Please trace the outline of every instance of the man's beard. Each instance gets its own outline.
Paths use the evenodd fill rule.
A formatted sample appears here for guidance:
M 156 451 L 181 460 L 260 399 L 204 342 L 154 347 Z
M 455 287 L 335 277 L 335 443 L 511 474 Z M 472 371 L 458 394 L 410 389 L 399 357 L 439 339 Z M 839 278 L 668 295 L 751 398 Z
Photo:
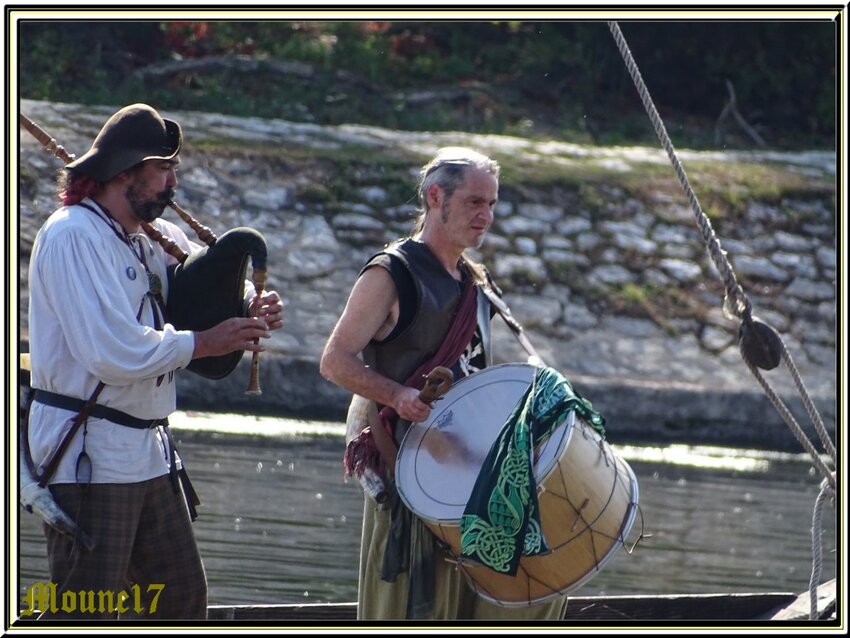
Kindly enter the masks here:
M 136 217 L 145 222 L 151 222 L 160 216 L 173 197 L 174 193 L 174 189 L 167 189 L 156 194 L 155 199 L 147 199 L 138 192 L 134 185 L 131 184 L 128 188 L 126 195 L 128 201 Z

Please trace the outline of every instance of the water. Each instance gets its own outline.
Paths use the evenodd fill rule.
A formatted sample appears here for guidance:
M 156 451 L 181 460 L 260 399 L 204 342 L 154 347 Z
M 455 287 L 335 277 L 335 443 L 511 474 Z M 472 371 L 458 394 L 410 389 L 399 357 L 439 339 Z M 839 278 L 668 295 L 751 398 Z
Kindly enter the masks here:
M 343 481 L 341 461 L 343 443 L 340 425 L 233 416 L 178 414 L 174 420 L 175 437 L 202 503 L 195 529 L 207 572 L 210 604 L 350 602 L 356 600 L 359 542 L 362 513 L 362 491 L 357 483 Z M 715 448 L 618 446 L 609 432 L 615 451 L 632 466 L 640 488 L 640 508 L 627 544 L 634 543 L 641 528 L 646 535 L 630 553 L 622 549 L 576 595 L 614 595 L 781 591 L 806 592 L 812 565 L 811 519 L 820 481 L 807 456 Z M 20 512 L 20 587 L 48 579 L 43 539 L 38 517 Z M 835 576 L 835 509 L 828 503 L 822 513 L 823 581 Z

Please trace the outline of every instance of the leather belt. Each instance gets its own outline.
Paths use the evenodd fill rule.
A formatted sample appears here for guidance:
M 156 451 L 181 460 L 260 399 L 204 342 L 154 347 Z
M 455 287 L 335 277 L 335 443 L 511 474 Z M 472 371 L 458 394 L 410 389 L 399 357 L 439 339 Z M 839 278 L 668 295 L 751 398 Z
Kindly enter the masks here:
M 149 429 L 161 425 L 168 425 L 168 418 L 158 419 L 144 419 L 138 418 L 116 409 L 96 403 L 89 416 L 107 420 L 120 425 L 138 429 Z M 35 391 L 34 401 L 47 405 L 76 412 L 80 411 L 85 404 L 85 400 L 39 389 Z

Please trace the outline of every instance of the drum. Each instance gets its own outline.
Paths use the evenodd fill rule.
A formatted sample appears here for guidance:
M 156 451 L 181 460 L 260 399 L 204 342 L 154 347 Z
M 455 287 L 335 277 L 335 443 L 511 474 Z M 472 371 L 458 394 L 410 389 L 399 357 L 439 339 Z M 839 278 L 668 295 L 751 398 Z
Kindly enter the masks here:
M 484 599 L 507 608 L 540 604 L 581 587 L 597 574 L 623 543 L 632 526 L 638 502 L 638 484 L 630 467 L 593 428 L 572 410 L 534 452 L 532 470 L 535 478 L 542 531 L 550 551 L 544 555 L 522 556 L 515 576 L 500 573 L 482 564 L 460 558 L 460 521 L 486 456 L 513 410 L 531 384 L 537 369 L 532 365 L 511 363 L 491 367 L 459 380 L 434 407 L 428 420 L 410 426 L 400 446 L 396 466 L 396 486 L 404 502 L 447 547 L 472 588 Z

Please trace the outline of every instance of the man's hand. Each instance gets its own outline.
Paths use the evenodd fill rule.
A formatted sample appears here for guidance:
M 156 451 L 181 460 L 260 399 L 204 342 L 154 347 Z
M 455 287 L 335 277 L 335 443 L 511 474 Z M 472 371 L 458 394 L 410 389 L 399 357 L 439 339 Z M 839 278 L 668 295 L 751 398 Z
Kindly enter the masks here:
M 405 386 L 399 386 L 393 406 L 398 415 L 403 419 L 413 422 L 420 423 L 426 421 L 431 412 L 431 406 L 420 399 L 420 391 L 414 388 Z
M 268 339 L 271 335 L 264 319 L 253 317 L 231 317 L 206 330 L 194 331 L 194 339 L 195 343 L 192 358 L 224 355 L 237 350 L 246 350 L 254 352 L 264 352 L 264 346 L 259 343 L 259 339 Z
M 255 296 L 251 303 L 250 312 L 251 316 L 257 316 L 265 320 L 269 330 L 275 330 L 280 329 L 283 325 L 283 316 L 284 308 L 283 303 L 279 295 L 276 291 L 265 291 L 260 297 Z
M 21 457 L 20 466 L 20 502 L 26 510 L 39 516 L 49 525 L 60 532 L 78 540 L 86 550 L 91 551 L 95 545 L 93 539 L 76 524 L 58 505 L 49 489 L 45 487 L 40 486 L 31 473 L 24 457 Z

